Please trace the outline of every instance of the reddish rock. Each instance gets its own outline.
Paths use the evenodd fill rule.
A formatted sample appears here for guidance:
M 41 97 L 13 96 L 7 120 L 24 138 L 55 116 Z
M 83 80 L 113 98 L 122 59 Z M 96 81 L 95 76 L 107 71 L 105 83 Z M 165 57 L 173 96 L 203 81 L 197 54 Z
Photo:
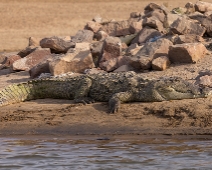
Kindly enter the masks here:
M 160 32 L 155 29 L 148 27 L 144 27 L 132 41 L 131 44 L 138 43 L 136 44 L 141 44 L 145 43 L 152 38 L 157 37 L 162 35 Z
M 143 21 L 143 27 L 147 27 L 146 26 L 156 29 L 160 32 L 165 32 L 163 25 L 163 23 L 157 19 L 157 18 L 153 16 L 154 17 L 145 18 Z
M 186 10 L 187 8 L 186 14 L 194 13 L 195 11 L 195 4 L 191 3 L 193 2 L 188 2 L 185 6 Z
M 32 46 L 36 47 L 40 46 L 40 42 L 41 38 L 29 37 L 29 45 L 27 46 Z
M 206 29 L 203 27 L 198 23 L 192 20 L 189 20 L 186 16 L 182 16 L 184 17 L 179 18 L 175 21 L 173 23 L 170 27 L 170 31 L 173 33 L 182 35 L 183 34 L 195 34 L 201 36 L 205 33 Z
M 126 21 L 118 21 L 112 22 L 102 23 L 103 26 L 102 26 L 101 30 L 104 31 L 111 36 L 123 36 L 131 34 L 131 32 L 129 30 L 130 25 L 130 21 L 128 20 L 124 20 Z
M 38 47 L 33 46 L 29 46 L 27 47 L 19 52 L 18 51 L 18 55 L 22 57 L 22 58 L 25 57 L 37 49 Z
M 154 42 L 149 42 L 144 45 L 134 56 L 130 57 L 130 65 L 134 68 L 138 70 L 143 70 L 150 69 L 151 67 L 151 63 L 153 59 L 162 56 L 167 56 L 168 54 L 169 48 L 172 44 L 173 46 L 172 42 L 167 39 L 165 39 L 161 38 Z
M 95 36 L 96 40 L 98 41 L 102 41 L 106 38 L 110 36 L 104 31 L 100 31 L 96 33 Z
M 93 61 L 96 67 L 98 67 L 101 56 L 102 58 L 103 48 L 103 44 L 104 42 L 99 41 L 97 42 L 91 43 L 91 45 L 90 46 L 93 59 Z
M 212 3 L 200 1 L 197 1 L 195 5 L 195 10 L 202 13 L 209 11 L 212 11 Z
M 13 70 L 28 70 L 30 69 L 39 63 L 47 59 L 50 54 L 51 54 L 50 49 L 46 48 L 42 49 L 43 48 L 37 48 L 36 50 L 31 53 L 27 56 L 18 60 L 15 61 L 12 66 L 13 68 Z
M 186 34 L 184 35 L 180 35 L 176 37 L 175 36 L 174 44 L 179 44 L 188 43 L 203 42 L 204 42 L 204 39 L 200 36 L 193 34 Z
M 129 63 L 129 57 L 123 56 L 119 56 L 115 58 L 111 58 L 103 62 L 100 62 L 99 67 L 103 70 L 107 71 L 108 72 L 112 71 L 123 65 L 125 65 Z
M 156 9 L 154 10 L 149 12 L 145 14 L 146 15 L 142 17 L 145 18 L 149 18 L 153 17 L 160 21 L 162 23 L 163 23 L 165 19 L 165 15 L 163 10 L 161 9 Z
M 205 76 L 201 76 L 200 79 L 199 84 L 205 86 L 212 87 L 212 76 L 210 75 L 203 75 Z
M 137 52 L 144 46 L 138 46 L 138 44 L 134 43 L 136 44 L 131 44 L 126 51 L 126 54 L 132 56 L 136 54 L 137 54 Z
M 94 37 L 94 33 L 92 31 L 88 30 L 79 30 L 76 34 L 76 35 L 71 38 L 71 41 L 75 43 L 90 42 L 92 42 Z
M 18 60 L 22 58 L 18 55 L 11 55 L 6 57 L 4 62 L 1 64 L 5 66 L 3 67 L 8 67 L 12 66 L 13 63 Z
M 139 12 L 131 12 L 130 14 L 130 18 L 139 18 L 143 15 Z
M 129 28 L 129 32 L 132 34 L 138 33 L 143 27 L 142 28 L 142 24 L 143 20 L 139 21 L 135 22 L 136 21 L 132 22 L 131 23 Z
M 187 43 L 185 44 L 178 44 L 170 46 L 168 56 L 172 64 L 173 63 L 195 63 L 199 60 L 204 57 L 207 52 L 207 50 L 205 46 L 201 43 Z
M 104 41 L 103 49 L 104 53 L 105 53 L 111 56 L 110 57 L 110 58 L 114 58 L 120 56 L 121 54 L 121 40 L 117 37 L 107 37 Z M 107 59 L 109 59 L 108 56 Z M 100 60 L 105 60 L 103 59 L 102 59 Z
M 30 78 L 34 79 L 34 78 L 38 77 L 41 73 L 50 73 L 49 64 L 49 62 L 53 60 L 54 56 L 53 55 L 49 55 L 46 60 L 43 61 L 39 63 L 33 67 L 29 70 Z
M 159 57 L 155 59 L 153 59 L 152 64 L 152 69 L 155 70 L 162 71 L 168 68 L 170 64 L 169 58 L 166 56 L 163 56 Z
M 67 53 L 66 55 L 56 58 L 52 61 L 49 64 L 50 71 L 53 76 L 58 75 L 69 72 L 83 73 L 86 69 L 89 69 L 95 67 L 91 53 L 87 50 L 88 51 L 76 51 L 73 53 Z
M 54 37 L 46 38 L 42 39 L 40 42 L 40 46 L 43 48 L 50 48 L 53 53 L 65 53 L 67 52 L 69 48 L 71 48 L 75 46 L 75 43 L 74 43 L 70 41 L 66 41 L 63 39 L 59 37 L 55 36 L 52 36 Z
M 0 53 L 0 64 L 1 64 L 6 61 L 7 57 L 11 56 L 12 55 L 17 55 L 17 52 L 3 52 L 5 53 Z
M 90 30 L 95 33 L 97 33 L 100 29 L 102 26 L 102 25 L 98 23 L 93 21 L 90 21 L 86 24 L 85 29 Z

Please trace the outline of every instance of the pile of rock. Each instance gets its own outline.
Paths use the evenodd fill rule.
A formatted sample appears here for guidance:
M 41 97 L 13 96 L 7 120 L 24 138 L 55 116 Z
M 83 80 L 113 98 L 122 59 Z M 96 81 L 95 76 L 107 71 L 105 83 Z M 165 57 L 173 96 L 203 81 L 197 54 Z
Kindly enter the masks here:
M 25 49 L 17 53 L 5 53 L 0 56 L 1 69 L 10 67 L 14 71 L 28 70 L 32 78 L 38 77 L 41 73 L 51 73 L 53 76 L 69 72 L 86 73 L 101 72 L 99 71 L 110 72 L 114 72 L 136 70 L 134 71 L 153 70 L 163 70 L 169 67 L 170 63 L 195 63 L 205 56 L 208 52 L 206 42 L 206 38 L 212 36 L 212 3 L 199 1 L 195 4 L 187 3 L 184 8 L 176 8 L 170 11 L 163 5 L 151 3 L 144 8 L 144 12 L 132 12 L 129 19 L 122 21 L 103 21 L 100 16 L 95 17 L 92 21 L 88 22 L 83 30 L 79 30 L 75 36 L 60 37 L 56 36 L 47 38 L 39 39 L 29 37 L 29 46 Z

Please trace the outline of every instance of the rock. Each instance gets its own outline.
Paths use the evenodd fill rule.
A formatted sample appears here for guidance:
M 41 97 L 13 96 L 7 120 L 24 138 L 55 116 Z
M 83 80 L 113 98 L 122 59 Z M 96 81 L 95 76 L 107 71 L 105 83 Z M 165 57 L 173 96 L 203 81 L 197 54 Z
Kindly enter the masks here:
M 29 46 L 27 47 L 19 52 L 18 51 L 18 55 L 22 57 L 22 58 L 25 57 L 37 49 L 38 47 L 33 46 Z
M 143 15 L 139 12 L 131 12 L 130 14 L 130 18 L 139 18 Z
M 184 16 L 180 18 L 179 18 L 175 21 L 173 23 L 170 27 L 170 31 L 173 33 L 182 35 L 183 34 L 195 34 L 201 36 L 205 33 L 206 29 L 203 27 L 198 23 L 194 21 L 188 19 L 188 18 Z
M 162 71 L 168 68 L 170 64 L 169 58 L 166 56 L 161 56 L 155 59 L 153 59 L 152 64 L 152 69 L 155 70 Z
M 132 22 L 131 23 L 129 28 L 129 32 L 132 34 L 138 33 L 143 27 L 142 28 L 142 24 L 143 20 L 139 21 L 135 22 L 136 21 Z
M 149 42 L 144 45 L 137 53 L 137 54 L 131 57 L 130 58 L 130 65 L 137 70 L 143 70 L 150 69 L 151 67 L 151 63 L 153 59 L 162 56 L 167 56 L 168 54 L 169 48 L 172 44 L 173 46 L 172 42 L 167 39 L 161 38 L 154 42 Z
M 49 65 L 49 61 L 50 62 L 53 60 L 54 56 L 55 55 L 50 55 L 45 59 L 47 60 L 42 61 L 33 67 L 29 70 L 30 78 L 34 79 L 35 78 L 42 74 L 43 73 L 50 73 Z
M 163 23 L 165 19 L 165 15 L 163 10 L 161 9 L 156 9 L 154 10 L 149 12 L 145 14 L 146 15 L 142 17 L 145 19 L 146 18 L 152 18 L 152 17 L 157 19 L 158 20 L 162 23 Z
M 140 45 L 144 43 L 145 43 L 152 38 L 157 37 L 162 35 L 162 33 L 161 33 L 155 29 L 148 27 L 144 27 L 137 35 L 132 41 L 131 44 L 132 44 L 136 43 Z
M 94 37 L 94 33 L 92 31 L 88 30 L 79 30 L 76 34 L 76 35 L 72 37 L 71 41 L 75 43 L 90 42 L 92 42 Z
M 115 58 L 111 58 L 103 62 L 100 62 L 99 67 L 103 70 L 108 71 L 106 72 L 110 72 L 114 70 L 123 65 L 125 65 L 129 63 L 129 58 L 125 56 L 119 56 Z
M 160 32 L 165 32 L 163 25 L 163 23 L 159 21 L 156 17 L 148 17 L 150 18 L 145 18 L 143 21 L 143 27 L 147 27 L 146 26 L 156 29 Z
M 132 56 L 136 54 L 143 46 L 138 46 L 138 44 L 134 43 L 136 44 L 131 44 L 128 48 L 126 52 L 126 54 Z
M 91 45 L 90 46 L 93 59 L 93 61 L 96 67 L 98 67 L 100 59 L 102 56 L 103 50 L 103 46 L 104 42 L 99 41 L 97 42 L 91 43 Z
M 199 84 L 205 86 L 212 87 L 212 76 L 210 75 L 203 75 L 205 76 L 201 76 L 200 79 Z
M 3 52 L 5 53 L 0 53 L 0 64 L 1 64 L 6 61 L 7 57 L 11 56 L 12 55 L 17 55 L 17 52 Z
M 122 72 L 133 71 L 134 69 L 129 65 L 123 65 L 119 67 L 115 70 L 112 72 Z
M 100 31 L 96 33 L 95 36 L 96 40 L 98 41 L 102 41 L 106 38 L 110 36 L 104 31 Z
M 179 44 L 188 43 L 203 42 L 204 42 L 204 40 L 201 36 L 193 34 L 187 34 L 183 35 L 180 35 L 176 37 L 175 36 L 174 44 Z
M 63 39 L 56 36 L 52 36 L 54 37 L 46 38 L 42 39 L 40 42 L 40 46 L 43 48 L 50 48 L 53 53 L 65 53 L 67 52 L 69 48 L 71 48 L 75 46 L 75 43 L 74 43 L 70 41 L 66 41 Z
M 206 28 L 206 34 L 211 37 L 212 35 L 212 13 L 211 15 L 202 17 L 199 17 L 198 20 L 201 24 L 203 26 Z
M 38 47 L 40 46 L 40 42 L 41 38 L 29 37 L 29 45 L 27 46 L 31 46 Z
M 171 63 L 195 63 L 199 60 L 204 57 L 207 51 L 206 47 L 201 43 L 188 43 L 184 44 L 178 44 L 170 46 L 170 47 L 168 55 L 169 59 L 170 59 Z
M 92 21 L 90 21 L 86 24 L 85 29 L 90 30 L 95 33 L 97 33 L 100 29 L 102 26 L 100 23 Z
M 195 5 L 195 10 L 202 13 L 209 11 L 212 11 L 212 3 L 200 1 L 197 1 Z
M 108 37 L 104 40 L 103 51 L 104 53 L 108 53 L 111 57 L 112 58 L 113 58 L 117 57 L 121 55 L 121 40 L 117 37 L 110 37 L 112 36 Z
M 83 73 L 86 69 L 89 69 L 95 67 L 92 56 L 90 52 L 91 51 L 85 50 L 87 51 L 76 51 L 73 53 L 67 53 L 66 55 L 59 57 L 58 57 L 49 63 L 49 66 L 51 74 L 55 76 L 56 75 L 58 75 L 69 72 Z
M 6 57 L 5 60 L 2 64 L 3 67 L 6 68 L 7 68 L 11 67 L 13 63 L 17 60 L 21 59 L 22 58 L 18 55 L 10 55 Z
M 14 71 L 15 70 L 24 70 L 22 71 L 26 70 L 26 71 L 30 69 L 39 63 L 47 59 L 50 54 L 51 54 L 50 49 L 46 48 L 37 48 L 37 49 L 25 57 L 15 61 L 12 65 Z
M 108 35 L 113 36 L 125 36 L 131 34 L 130 29 L 129 31 L 130 24 L 131 22 L 127 20 L 123 21 L 108 22 L 101 25 L 103 25 L 101 29 L 103 31 L 107 33 Z
M 175 21 L 179 18 L 180 18 L 182 17 L 177 14 L 168 13 L 167 16 L 166 22 L 165 20 L 163 26 L 164 24 L 164 28 L 169 28 L 170 26 L 171 25 L 172 25 L 174 21 Z
M 188 2 L 185 6 L 186 10 L 187 9 L 185 13 L 188 14 L 196 12 L 195 11 L 195 4 L 191 3 L 193 2 Z
M 90 43 L 86 42 L 81 42 L 83 43 L 76 43 L 75 48 L 75 50 L 81 51 L 79 50 L 83 51 L 90 50 Z
M 146 14 L 152 11 L 156 10 L 161 9 L 161 6 L 157 4 L 153 3 L 150 3 L 144 8 L 145 12 L 144 13 Z
M 100 15 L 97 15 L 91 20 L 98 23 L 101 23 L 103 19 L 102 18 Z

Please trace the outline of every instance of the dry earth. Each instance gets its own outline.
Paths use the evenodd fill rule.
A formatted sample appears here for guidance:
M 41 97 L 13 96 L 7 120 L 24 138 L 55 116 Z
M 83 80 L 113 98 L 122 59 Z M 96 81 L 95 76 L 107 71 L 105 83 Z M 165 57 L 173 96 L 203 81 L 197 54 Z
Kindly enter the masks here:
M 211 111 L 212 107 L 212 96 L 205 99 L 198 99 L 171 101 L 148 103 L 132 103 L 122 104 L 120 111 L 116 114 L 107 114 L 107 103 L 97 103 L 85 106 L 83 105 L 75 104 L 71 101 L 65 100 L 41 99 L 2 107 L 0 113 L 0 135 L 15 134 L 164 134 L 168 135 L 181 134 L 189 134 L 193 135 L 198 134 L 212 134 L 212 115 Z M 117 20 L 128 18 L 130 12 L 135 11 L 142 11 L 143 7 L 151 1 L 94 1 L 90 0 L 84 1 L 80 0 L 76 2 L 71 0 L 55 0 L 37 1 L 33 0 L 29 1 L 10 0 L 12 1 L 1 0 L 0 5 L 1 20 L 0 33 L 0 50 L 13 51 L 23 49 L 27 44 L 29 36 L 42 37 L 57 35 L 72 35 L 84 26 L 86 21 L 91 20 L 94 15 L 99 14 L 104 18 L 109 19 L 113 18 Z M 196 78 L 199 74 L 199 72 L 212 71 L 212 55 L 208 55 L 197 64 L 177 65 L 172 65 L 168 70 L 161 72 L 157 71 L 142 74 L 150 77 L 171 76 L 180 76 L 194 83 Z M 0 89 L 4 88 L 7 84 L 22 82 L 29 80 L 29 76 L 27 72 L 21 72 L 5 75 L 5 70 L 0 72 Z M 170 8 L 178 6 L 182 6 L 187 2 L 183 1 L 153 1 L 157 3 L 166 3 Z

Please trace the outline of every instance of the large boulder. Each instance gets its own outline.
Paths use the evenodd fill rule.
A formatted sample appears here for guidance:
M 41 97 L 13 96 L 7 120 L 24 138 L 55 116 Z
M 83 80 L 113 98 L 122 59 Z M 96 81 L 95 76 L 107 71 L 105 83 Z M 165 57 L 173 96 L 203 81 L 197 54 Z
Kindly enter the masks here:
M 158 30 L 160 32 L 165 32 L 163 25 L 163 23 L 157 19 L 157 18 L 153 16 L 154 17 L 145 18 L 143 21 L 143 27 L 147 26 Z
M 140 45 L 145 43 L 151 39 L 152 38 L 158 37 L 162 35 L 162 33 L 161 33 L 155 29 L 148 27 L 144 27 L 131 42 L 131 44 L 132 44 L 136 43 Z
M 205 46 L 201 43 L 187 43 L 185 44 L 178 44 L 170 46 L 170 47 L 169 51 L 168 56 L 172 64 L 173 63 L 195 63 L 199 60 L 204 57 L 207 52 L 207 50 Z
M 151 63 L 153 59 L 162 56 L 167 56 L 168 54 L 169 48 L 172 44 L 173 46 L 172 42 L 167 39 L 165 39 L 161 38 L 154 42 L 149 42 L 144 45 L 137 53 L 137 54 L 131 57 L 130 58 L 130 65 L 134 68 L 138 70 L 143 70 L 150 69 L 151 67 Z
M 59 57 L 56 58 L 52 61 L 49 64 L 50 71 L 52 75 L 57 75 L 69 72 L 83 73 L 86 69 L 89 69 L 95 67 L 92 56 L 89 49 L 85 51 L 76 51 L 72 53 L 67 53 L 66 55 Z
M 170 31 L 175 34 L 181 34 L 179 35 L 188 34 L 195 34 L 201 36 L 205 33 L 206 29 L 198 23 L 194 21 L 189 19 L 185 16 L 181 17 L 174 21 L 173 23 L 170 27 Z
M 65 53 L 67 52 L 69 48 L 71 48 L 75 46 L 75 45 L 76 44 L 71 41 L 67 41 L 59 37 L 55 36 L 49 38 L 45 38 L 40 41 L 40 46 L 43 48 L 49 48 L 51 49 L 53 53 Z
M 18 60 L 17 60 L 12 64 L 13 70 L 18 70 L 23 71 L 27 70 L 27 71 L 39 63 L 47 59 L 49 55 L 51 55 L 50 49 L 48 48 L 37 48 L 36 50 L 31 53 L 27 56 Z
M 149 18 L 154 17 L 158 19 L 159 21 L 163 23 L 165 20 L 165 15 L 163 10 L 161 9 L 156 9 L 154 10 L 149 12 L 144 15 L 143 18 Z

